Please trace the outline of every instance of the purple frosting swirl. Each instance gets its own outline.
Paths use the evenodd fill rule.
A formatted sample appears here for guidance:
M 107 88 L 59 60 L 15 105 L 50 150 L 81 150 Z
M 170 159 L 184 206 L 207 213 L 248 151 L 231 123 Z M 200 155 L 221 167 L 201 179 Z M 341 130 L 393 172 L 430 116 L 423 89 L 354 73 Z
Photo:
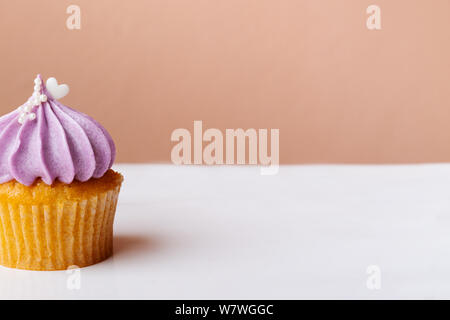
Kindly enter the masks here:
M 75 179 L 83 182 L 93 178 L 101 178 L 107 170 L 111 168 L 115 158 L 115 145 L 110 135 L 101 125 L 89 116 L 63 105 L 51 96 L 43 82 L 40 93 L 47 95 L 47 101 L 33 107 L 31 111 L 35 114 L 35 119 L 29 119 L 20 124 L 19 118 L 22 112 L 18 109 L 0 118 L 0 183 L 4 183 L 14 179 L 23 184 L 29 186 L 39 177 L 47 184 L 50 185 L 57 179 L 65 183 L 70 183 Z

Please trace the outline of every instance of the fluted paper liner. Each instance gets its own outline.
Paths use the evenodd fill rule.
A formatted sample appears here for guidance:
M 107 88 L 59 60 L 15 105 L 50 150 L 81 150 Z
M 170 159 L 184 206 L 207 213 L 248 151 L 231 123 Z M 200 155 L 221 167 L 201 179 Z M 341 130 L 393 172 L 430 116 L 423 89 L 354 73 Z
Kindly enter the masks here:
M 75 199 L 46 204 L 11 203 L 4 199 L 0 200 L 0 264 L 7 267 L 31 270 L 63 270 L 73 265 L 80 267 L 88 266 L 99 262 L 111 256 L 113 248 L 113 225 L 120 185 L 112 189 L 90 196 L 85 199 Z

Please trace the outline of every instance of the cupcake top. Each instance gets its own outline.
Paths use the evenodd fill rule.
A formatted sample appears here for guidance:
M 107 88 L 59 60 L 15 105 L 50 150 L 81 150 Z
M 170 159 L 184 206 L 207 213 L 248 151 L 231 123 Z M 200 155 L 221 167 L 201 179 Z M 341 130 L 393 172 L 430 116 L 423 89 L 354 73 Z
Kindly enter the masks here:
M 61 104 L 58 100 L 68 93 L 68 87 L 64 85 L 58 85 L 55 79 L 49 78 L 46 86 L 39 74 L 35 80 L 34 92 L 27 102 L 12 112 L 0 118 L 0 183 L 4 183 L 15 179 L 22 184 L 30 186 L 37 178 L 41 178 L 44 183 L 50 185 L 57 179 L 62 182 L 68 184 L 75 180 L 83 182 L 93 178 L 101 178 L 111 167 L 115 158 L 115 145 L 110 135 L 100 124 L 90 117 Z

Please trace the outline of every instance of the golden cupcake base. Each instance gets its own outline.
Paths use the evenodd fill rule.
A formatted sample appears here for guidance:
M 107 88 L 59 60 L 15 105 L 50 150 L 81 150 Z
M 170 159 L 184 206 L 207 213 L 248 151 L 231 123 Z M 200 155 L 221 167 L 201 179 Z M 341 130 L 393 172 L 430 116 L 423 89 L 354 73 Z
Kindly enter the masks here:
M 112 255 L 113 249 L 113 224 L 118 197 L 123 177 L 119 174 L 110 169 L 102 178 L 68 184 L 57 182 L 50 186 L 40 181 L 29 187 L 13 181 L 0 185 L 0 264 L 7 267 L 30 270 L 64 270 L 72 266 L 85 267 L 102 261 Z

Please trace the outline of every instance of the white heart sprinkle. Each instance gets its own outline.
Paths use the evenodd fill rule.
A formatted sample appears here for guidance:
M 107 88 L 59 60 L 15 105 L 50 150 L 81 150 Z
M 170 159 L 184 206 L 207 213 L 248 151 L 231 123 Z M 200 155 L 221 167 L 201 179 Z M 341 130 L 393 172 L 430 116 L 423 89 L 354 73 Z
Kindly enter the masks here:
M 58 83 L 56 79 L 52 77 L 46 81 L 46 87 L 54 99 L 60 99 L 66 96 L 69 92 L 69 86 L 65 84 L 58 85 Z

